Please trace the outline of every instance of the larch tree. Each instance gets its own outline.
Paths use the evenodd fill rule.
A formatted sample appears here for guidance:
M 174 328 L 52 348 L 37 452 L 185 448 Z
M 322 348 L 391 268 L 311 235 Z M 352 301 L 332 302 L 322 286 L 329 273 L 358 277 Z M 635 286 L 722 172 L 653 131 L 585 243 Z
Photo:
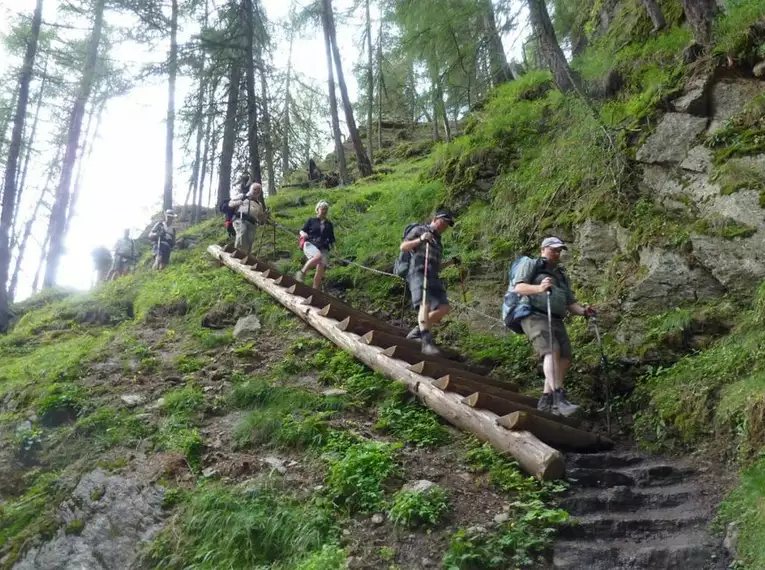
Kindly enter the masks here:
M 2 209 L 0 213 L 0 333 L 7 332 L 10 319 L 8 290 L 7 286 L 11 259 L 11 253 L 9 245 L 10 238 L 9 234 L 13 220 L 16 204 L 17 181 L 16 177 L 29 96 L 29 89 L 33 74 L 36 55 L 42 20 L 43 0 L 37 0 L 35 9 L 32 19 L 32 26 L 18 84 L 18 94 L 8 157 L 5 164 L 5 172 L 2 202 Z
M 178 0 L 171 0 L 170 35 L 170 46 L 168 58 L 168 97 L 166 127 L 165 162 L 165 172 L 163 194 L 163 209 L 167 210 L 173 207 L 174 140 L 175 126 L 175 100 L 178 69 L 178 44 L 177 40 L 178 26 Z
M 43 282 L 43 288 L 49 288 L 55 285 L 58 269 L 64 246 L 66 221 L 73 173 L 77 157 L 86 105 L 91 94 L 95 73 L 99 46 L 103 30 L 105 4 L 106 0 L 96 0 L 94 11 L 94 24 L 88 44 L 86 59 L 76 97 L 69 118 L 66 145 L 62 162 L 60 177 L 56 189 L 48 227 L 47 238 L 48 243 L 47 260 Z
M 333 57 L 332 52 L 332 40 L 327 21 L 327 14 L 324 0 L 320 0 L 322 4 L 321 16 L 322 20 L 322 28 L 324 35 L 328 74 L 328 88 L 331 124 L 334 142 L 335 152 L 335 156 L 337 163 L 341 186 L 350 182 L 348 174 L 344 148 L 342 142 L 342 135 L 340 130 L 335 86 Z
M 526 0 L 529 11 L 529 17 L 541 56 L 546 66 L 551 70 L 556 86 L 564 93 L 578 88 L 579 79 L 569 65 L 557 39 L 547 8 L 545 0 Z
M 337 79 L 343 103 L 343 107 L 347 126 L 357 159 L 357 167 L 362 177 L 370 176 L 372 172 L 371 165 L 367 154 L 360 137 L 354 117 L 352 104 L 349 97 L 342 66 L 342 61 L 337 41 L 331 0 L 323 0 L 324 14 L 324 23 L 328 28 L 329 35 L 335 67 L 337 74 Z

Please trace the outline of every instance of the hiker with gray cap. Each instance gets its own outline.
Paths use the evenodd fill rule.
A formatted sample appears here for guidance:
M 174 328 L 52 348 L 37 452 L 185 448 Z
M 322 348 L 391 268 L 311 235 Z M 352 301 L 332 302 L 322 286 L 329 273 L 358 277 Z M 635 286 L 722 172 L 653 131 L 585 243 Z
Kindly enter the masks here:
M 321 200 L 315 207 L 316 216 L 308 219 L 299 233 L 299 245 L 308 260 L 301 269 L 296 273 L 295 278 L 302 282 L 305 277 L 306 272 L 315 267 L 316 271 L 312 283 L 313 289 L 319 289 L 328 263 L 329 249 L 335 245 L 335 237 L 332 223 L 327 219 L 327 215 L 329 206 L 328 202 Z
M 405 277 L 411 293 L 413 306 L 419 312 L 418 325 L 408 334 L 407 339 L 421 341 L 423 354 L 435 355 L 440 354 L 431 335 L 431 327 L 439 323 L 451 310 L 444 283 L 440 278 L 440 270 L 460 263 L 456 257 L 442 264 L 443 247 L 441 241 L 441 234 L 454 224 L 454 218 L 449 212 L 440 211 L 435 213 L 429 224 L 412 224 L 405 229 L 399 257 L 395 265 L 402 268 L 395 271 Z
M 538 355 L 542 358 L 545 379 L 544 392 L 537 406 L 539 410 L 569 416 L 579 411 L 579 406 L 568 401 L 564 387 L 564 378 L 571 362 L 571 346 L 563 319 L 569 313 L 588 318 L 595 315 L 595 308 L 581 305 L 575 297 L 560 262 L 561 253 L 568 248 L 558 237 L 547 237 L 541 243 L 541 257 L 537 259 L 525 257 L 520 260 L 514 274 L 512 283 L 514 292 L 521 297 L 521 302 L 529 305 L 530 313 L 520 321 L 520 325 Z
M 154 269 L 163 270 L 169 263 L 171 249 L 175 244 L 176 232 L 173 223 L 177 215 L 172 209 L 167 209 L 164 214 L 164 219 L 156 223 L 151 230 L 148 237 L 153 241 L 153 252 L 155 256 L 155 260 L 153 265 Z

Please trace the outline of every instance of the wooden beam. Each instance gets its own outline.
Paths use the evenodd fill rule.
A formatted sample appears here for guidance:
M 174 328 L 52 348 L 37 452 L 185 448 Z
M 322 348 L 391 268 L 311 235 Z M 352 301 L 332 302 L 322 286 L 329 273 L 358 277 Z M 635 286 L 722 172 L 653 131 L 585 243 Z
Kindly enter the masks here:
M 342 304 L 342 303 L 331 302 L 320 309 L 320 315 L 329 318 L 331 318 L 339 322 L 350 316 L 358 320 L 366 322 L 373 325 L 371 328 L 384 331 L 394 335 L 405 333 L 400 329 L 382 320 Z
M 306 298 L 310 296 L 316 291 L 313 288 L 304 284 L 296 282 L 285 290 L 290 294 Z
M 336 328 L 341 331 L 355 334 L 362 336 L 372 330 L 374 330 L 370 323 L 360 320 L 357 318 L 349 316 L 337 323 Z
M 444 391 L 453 392 L 463 396 L 468 396 L 477 392 L 483 392 L 490 395 L 505 399 L 534 408 L 538 405 L 536 398 L 505 389 L 487 385 L 454 375 L 446 375 L 434 381 L 432 385 Z
M 543 442 L 570 450 L 585 451 L 600 451 L 613 449 L 614 443 L 611 439 L 597 434 L 572 427 L 521 411 L 517 411 L 505 416 L 500 417 L 496 423 L 511 430 L 520 430 L 533 432 Z
M 366 334 L 361 340 L 371 345 L 378 346 L 385 349 L 394 346 L 403 346 L 416 352 L 421 354 L 421 344 L 416 341 L 408 340 L 399 336 L 393 335 L 380 330 L 374 330 Z M 457 352 L 445 347 L 439 347 L 443 356 L 450 360 L 454 360 L 461 356 Z M 478 367 L 470 364 L 470 370 L 479 374 L 489 374 L 490 370 L 483 367 Z
M 481 440 L 489 442 L 498 451 L 511 454 L 527 472 L 542 480 L 553 480 L 564 476 L 565 464 L 562 454 L 541 441 L 529 432 L 508 430 L 498 425 L 496 415 L 488 411 L 475 409 L 465 406 L 458 395 L 442 391 L 430 385 L 430 380 L 409 370 L 403 362 L 383 356 L 380 349 L 360 342 L 356 336 L 337 329 L 335 321 L 319 315 L 316 308 L 300 304 L 301 299 L 289 294 L 270 280 L 242 266 L 236 262 L 217 245 L 208 246 L 208 252 L 249 281 L 268 293 L 284 306 L 341 348 L 349 352 L 372 369 L 404 384 L 426 406 L 454 425 L 477 436 Z
M 485 378 L 484 373 L 480 372 L 472 367 L 471 365 L 447 359 L 443 356 L 432 356 L 423 354 L 419 344 L 414 349 L 404 344 L 398 344 L 387 347 L 384 355 L 404 361 L 410 364 L 416 364 L 423 361 L 432 362 L 443 365 L 454 370 L 459 370 L 480 378 Z
M 526 412 L 530 414 L 542 417 L 546 419 L 573 427 L 579 426 L 580 420 L 563 416 L 540 411 L 535 408 L 507 400 L 501 399 L 483 392 L 477 392 L 463 399 L 464 403 L 472 408 L 483 409 L 488 410 L 500 416 L 505 416 L 513 412 L 520 411 Z
M 463 369 L 452 367 L 451 363 L 447 364 L 431 360 L 427 360 L 423 355 L 421 361 L 410 366 L 409 370 L 422 375 L 431 377 L 436 379 L 446 375 L 460 376 L 485 385 L 496 387 L 512 391 L 519 391 L 519 386 L 514 383 L 497 380 L 480 375 L 474 374 Z
M 233 245 L 229 243 L 230 244 L 226 244 L 223 248 L 223 251 L 230 254 L 236 251 L 236 250 Z

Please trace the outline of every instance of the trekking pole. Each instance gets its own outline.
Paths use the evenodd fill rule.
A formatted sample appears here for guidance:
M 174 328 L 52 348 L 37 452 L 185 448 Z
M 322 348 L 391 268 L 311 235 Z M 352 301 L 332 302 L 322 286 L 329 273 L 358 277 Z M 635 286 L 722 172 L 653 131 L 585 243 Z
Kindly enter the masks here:
M 427 294 L 428 270 L 429 249 L 430 241 L 426 242 L 424 271 L 423 282 L 423 291 L 418 318 L 418 324 L 421 334 L 428 330 L 428 317 Z
M 465 273 L 464 269 L 460 268 L 459 273 L 461 291 L 462 295 L 463 303 L 467 304 L 467 299 L 465 285 Z
M 552 387 L 554 393 L 557 383 L 557 369 L 554 350 L 552 318 L 551 305 L 551 299 L 552 291 L 548 289 L 546 296 L 547 309 L 548 329 L 551 356 L 553 379 L 553 383 Z
M 596 317 L 592 316 L 591 320 L 594 326 L 597 342 L 599 346 L 601 371 L 604 381 L 606 401 L 605 409 L 606 413 L 607 435 L 611 437 L 610 405 L 610 384 L 607 371 L 608 365 L 608 360 L 603 347 L 602 340 L 600 335 Z

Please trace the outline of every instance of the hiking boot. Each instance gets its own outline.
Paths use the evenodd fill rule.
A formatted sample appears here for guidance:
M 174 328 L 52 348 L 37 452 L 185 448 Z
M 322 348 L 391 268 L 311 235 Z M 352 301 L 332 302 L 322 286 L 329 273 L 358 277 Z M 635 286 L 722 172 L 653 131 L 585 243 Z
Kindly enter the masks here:
M 416 326 L 407 334 L 406 339 L 409 340 L 417 341 L 421 341 L 421 334 L 420 330 L 418 326 Z
M 421 351 L 424 355 L 436 356 L 440 355 L 440 351 L 436 345 L 429 331 L 423 331 L 421 335 L 422 346 Z
M 552 413 L 553 397 L 553 393 L 544 393 L 539 400 L 537 406 L 537 410 L 548 413 Z
M 575 415 L 580 410 L 580 406 L 573 403 L 567 400 L 565 391 L 561 388 L 554 390 L 553 397 L 553 413 L 554 413 L 568 417 Z
M 297 280 L 301 282 L 303 282 L 305 275 L 303 271 L 301 270 L 299 270 L 295 273 L 294 278 Z

